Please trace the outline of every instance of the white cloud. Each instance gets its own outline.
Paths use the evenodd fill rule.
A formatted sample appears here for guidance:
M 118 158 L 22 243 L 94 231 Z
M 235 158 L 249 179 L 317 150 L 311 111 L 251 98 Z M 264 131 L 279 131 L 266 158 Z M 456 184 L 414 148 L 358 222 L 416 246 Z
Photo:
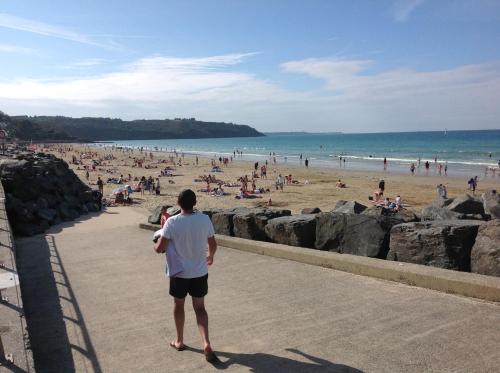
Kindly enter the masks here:
M 400 22 L 404 22 L 408 19 L 410 15 L 416 8 L 422 4 L 424 0 L 394 0 L 393 5 L 393 15 L 396 21 Z
M 106 43 L 101 43 L 94 40 L 86 35 L 69 30 L 62 27 L 52 25 L 19 17 L 5 13 L 0 13 L 0 27 L 23 31 L 46 36 L 62 39 L 93 46 L 104 48 L 113 49 L 119 46 L 115 43 L 110 42 Z
M 286 74 L 305 74 L 323 82 L 322 88 L 305 91 L 290 90 L 237 68 L 250 54 L 231 54 L 198 58 L 150 57 L 119 67 L 114 72 L 83 78 L 56 78 L 48 80 L 22 79 L 0 81 L 0 109 L 10 114 L 93 116 L 107 116 L 128 119 L 146 118 L 189 117 L 249 124 L 261 130 L 364 131 L 415 130 L 451 128 L 497 128 L 500 109 L 497 97 L 500 97 L 500 61 L 425 72 L 408 69 L 395 69 L 374 74 L 367 70 L 377 65 L 374 60 L 310 59 L 286 62 L 280 66 Z
M 9 53 L 24 54 L 29 55 L 38 54 L 39 52 L 38 50 L 30 48 L 23 47 L 15 45 L 7 44 L 0 43 L 0 52 Z
M 496 82 L 500 75 L 500 62 L 496 62 L 462 66 L 446 70 L 423 72 L 410 69 L 396 69 L 374 74 L 367 74 L 367 69 L 375 63 L 370 60 L 318 59 L 308 59 L 304 60 L 287 62 L 281 65 L 282 69 L 286 72 L 307 74 L 312 77 L 322 79 L 325 83 L 323 88 L 328 91 L 333 91 L 345 97 L 380 99 L 394 98 L 411 95 L 444 91 L 451 89 L 467 89 L 478 85 L 488 85 Z
M 110 63 L 111 61 L 107 59 L 99 58 L 89 58 L 71 63 L 64 65 L 59 66 L 60 68 L 67 69 L 82 69 L 95 67 Z

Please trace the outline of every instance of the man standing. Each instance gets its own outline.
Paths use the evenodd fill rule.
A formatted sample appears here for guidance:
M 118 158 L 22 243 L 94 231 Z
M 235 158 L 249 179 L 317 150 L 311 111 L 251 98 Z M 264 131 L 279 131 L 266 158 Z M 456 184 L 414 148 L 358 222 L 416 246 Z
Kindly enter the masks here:
M 196 204 L 196 195 L 191 189 L 185 189 L 178 195 L 178 204 L 181 209 L 181 214 L 169 218 L 167 222 L 161 231 L 161 235 L 154 248 L 157 253 L 167 253 L 168 274 L 170 278 L 170 285 L 169 294 L 174 297 L 174 317 L 177 334 L 176 339 L 169 343 L 171 347 L 182 352 L 186 347 L 183 342 L 183 335 L 185 315 L 184 309 L 185 297 L 189 294 L 192 298 L 192 302 L 203 344 L 204 353 L 207 361 L 214 364 L 219 361 L 212 349 L 209 339 L 208 324 L 208 317 L 204 303 L 204 298 L 208 292 L 208 265 L 212 265 L 217 246 L 214 235 L 214 228 L 208 216 L 192 210 Z
M 98 176 L 97 184 L 99 192 L 103 195 L 103 182 L 101 178 L 99 177 Z

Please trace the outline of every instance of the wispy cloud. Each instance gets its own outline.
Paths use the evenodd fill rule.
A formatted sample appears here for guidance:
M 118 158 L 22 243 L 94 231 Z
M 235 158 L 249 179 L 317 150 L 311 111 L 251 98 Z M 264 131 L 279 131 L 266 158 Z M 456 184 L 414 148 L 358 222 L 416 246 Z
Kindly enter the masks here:
M 9 53 L 24 54 L 29 55 L 38 54 L 40 50 L 29 48 L 23 47 L 15 45 L 7 44 L 1 44 L 0 42 L 0 52 Z
M 48 24 L 28 19 L 19 17 L 5 13 L 0 13 L 0 27 L 23 31 L 32 33 L 71 41 L 84 44 L 103 48 L 112 49 L 118 48 L 117 44 L 113 42 L 102 43 L 95 40 L 86 35 L 58 26 Z
M 423 0 L 394 0 L 392 9 L 393 15 L 395 20 L 399 22 L 405 22 L 413 11 L 425 1 Z
M 479 123 L 482 128 L 498 128 L 500 85 L 500 61 L 488 63 L 462 66 L 443 70 L 425 71 L 403 68 L 374 73 L 372 68 L 377 66 L 376 60 L 313 58 L 282 63 L 281 68 L 285 74 L 301 74 L 323 81 L 322 88 L 298 91 L 288 89 L 244 71 L 244 66 L 239 66 L 253 53 L 242 53 L 198 58 L 182 58 L 158 56 L 141 59 L 119 67 L 113 72 L 82 78 L 54 78 L 50 80 L 16 79 L 0 82 L 0 108 L 7 113 L 85 116 L 108 116 L 132 119 L 141 118 L 160 118 L 181 116 L 212 120 L 221 120 L 251 124 L 263 130 L 271 128 L 275 130 L 321 130 L 358 131 L 451 128 L 468 128 Z
M 59 66 L 60 68 L 69 69 L 75 69 L 90 68 L 110 63 L 110 59 L 98 58 L 88 58 L 86 59 L 67 64 Z

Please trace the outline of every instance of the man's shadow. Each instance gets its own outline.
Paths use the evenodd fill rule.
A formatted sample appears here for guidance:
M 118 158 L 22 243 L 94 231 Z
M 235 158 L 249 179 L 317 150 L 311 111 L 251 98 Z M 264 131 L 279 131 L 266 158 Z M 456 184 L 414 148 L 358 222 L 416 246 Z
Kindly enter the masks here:
M 261 373 L 274 372 L 272 373 L 283 372 L 322 372 L 345 373 L 364 373 L 360 370 L 343 364 L 336 364 L 326 360 L 316 357 L 295 349 L 286 349 L 286 351 L 294 353 L 308 359 L 310 362 L 299 361 L 284 357 L 263 353 L 255 353 L 251 354 L 216 351 L 216 354 L 222 359 L 220 362 L 212 364 L 216 369 L 223 370 L 227 369 L 233 365 L 247 366 L 251 372 Z M 187 350 L 203 354 L 202 350 L 190 347 L 187 347 Z

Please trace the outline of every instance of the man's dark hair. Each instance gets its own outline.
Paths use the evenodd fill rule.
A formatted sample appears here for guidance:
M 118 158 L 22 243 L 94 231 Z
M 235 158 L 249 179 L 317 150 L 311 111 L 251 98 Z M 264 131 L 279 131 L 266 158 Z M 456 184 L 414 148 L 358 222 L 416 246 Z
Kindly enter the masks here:
M 196 206 L 196 196 L 194 192 L 190 189 L 186 189 L 182 191 L 181 191 L 178 197 L 178 205 L 184 210 L 192 210 L 194 206 L 195 204 Z

